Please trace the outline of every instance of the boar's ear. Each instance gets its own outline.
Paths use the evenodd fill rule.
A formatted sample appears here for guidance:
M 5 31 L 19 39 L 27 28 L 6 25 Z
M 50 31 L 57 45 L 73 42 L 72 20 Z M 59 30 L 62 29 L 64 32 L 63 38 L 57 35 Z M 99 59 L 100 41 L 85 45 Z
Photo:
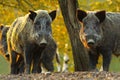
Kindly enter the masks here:
M 49 14 L 52 19 L 52 21 L 55 19 L 56 15 L 56 10 L 53 11 L 49 13 Z
M 96 12 L 95 14 L 100 21 L 100 23 L 104 21 L 106 16 L 106 11 L 104 10 L 102 11 Z
M 77 18 L 80 19 L 78 20 L 82 22 L 82 19 L 87 16 L 87 13 L 85 11 L 81 10 L 77 10 Z
M 3 25 L 0 25 L 0 30 L 1 30 L 5 27 Z
M 34 21 L 35 18 L 37 14 L 36 12 L 29 10 L 30 14 L 29 15 L 30 19 Z

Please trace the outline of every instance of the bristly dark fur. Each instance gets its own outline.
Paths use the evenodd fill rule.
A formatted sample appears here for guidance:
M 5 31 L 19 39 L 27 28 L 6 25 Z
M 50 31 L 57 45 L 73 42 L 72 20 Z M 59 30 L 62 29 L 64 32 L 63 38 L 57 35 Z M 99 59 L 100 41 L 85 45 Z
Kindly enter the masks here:
M 10 55 L 8 53 L 7 47 L 8 49 L 7 42 L 7 33 L 10 27 L 10 25 L 2 25 L 2 29 L 0 31 L 0 35 L 1 33 L 0 38 L 0 52 L 2 56 L 4 56 L 7 61 L 10 62 Z M 19 66 L 17 68 L 17 73 L 23 73 L 24 71 L 24 62 L 22 61 L 24 61 L 22 57 L 18 57 L 18 61 L 16 62 L 17 64 L 15 65 Z
M 9 62 L 9 56 L 7 56 L 8 52 L 7 47 L 7 42 L 6 38 L 7 40 L 6 36 L 7 32 L 9 28 L 9 27 L 2 25 L 0 28 L 1 28 L 0 31 L 0 54 L 3 55 Z
M 90 61 L 90 65 L 91 69 L 92 70 L 96 69 L 96 65 L 98 62 L 98 58 L 101 53 L 103 57 L 103 69 L 104 71 L 108 71 L 109 70 L 110 60 L 111 62 L 112 53 L 118 56 L 119 54 L 120 56 L 120 30 L 119 32 L 120 28 L 120 13 L 110 12 L 103 11 L 99 11 L 97 12 L 90 12 L 86 13 L 88 15 L 80 17 L 77 18 L 81 21 L 83 25 L 80 31 L 80 37 L 82 42 L 87 49 L 89 54 Z M 86 12 L 81 12 L 79 10 L 77 11 L 81 14 L 85 13 Z M 82 20 L 80 19 L 79 18 L 82 18 Z M 78 13 L 78 14 L 79 17 L 79 13 Z
M 45 55 L 41 53 L 45 50 L 45 48 L 53 41 L 54 43 L 54 40 L 52 36 L 51 25 L 52 20 L 54 20 L 55 16 L 53 19 L 51 15 L 48 15 L 52 13 L 53 12 L 49 13 L 45 10 L 40 10 L 36 11 L 31 11 L 26 15 L 22 17 L 17 18 L 12 24 L 12 25 L 9 30 L 7 34 L 8 51 L 9 51 L 11 58 L 11 74 L 17 74 L 16 71 L 16 56 L 19 55 L 24 58 L 25 67 L 25 71 L 27 74 L 31 73 L 31 63 L 33 63 L 32 72 L 34 73 L 38 73 L 39 68 L 41 61 L 42 56 L 44 56 Z M 54 46 L 54 44 L 53 43 L 50 47 Z M 50 56 L 52 56 L 56 53 L 52 53 L 54 54 Z M 53 60 L 51 59 L 50 59 L 51 61 Z M 51 57 L 46 57 L 49 58 Z M 51 71 L 53 71 L 52 69 Z M 49 51 L 48 52 L 49 54 Z

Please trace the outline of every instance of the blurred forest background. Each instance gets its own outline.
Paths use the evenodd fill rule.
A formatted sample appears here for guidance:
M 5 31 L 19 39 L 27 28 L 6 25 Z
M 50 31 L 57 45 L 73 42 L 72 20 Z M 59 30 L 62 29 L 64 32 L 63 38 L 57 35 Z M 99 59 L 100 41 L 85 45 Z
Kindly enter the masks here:
M 60 10 L 58 2 L 58 0 L 0 0 L 0 24 L 9 25 L 13 22 L 15 18 L 22 16 L 24 16 L 30 10 L 36 10 L 41 9 L 48 10 L 48 12 L 52 11 L 53 10 L 57 10 L 57 16 L 55 20 L 53 21 L 52 26 L 53 36 L 56 42 L 57 42 L 59 54 L 60 54 L 61 64 L 62 66 L 64 53 L 68 55 L 70 59 L 69 66 L 69 70 L 70 72 L 74 71 L 74 65 L 73 61 L 72 52 L 71 46 L 68 33 L 67 32 Z M 87 10 L 91 11 L 98 10 L 103 10 L 115 12 L 120 12 L 120 0 L 78 0 L 78 4 L 80 9 L 87 11 Z M 8 74 L 10 70 L 9 64 L 1 55 L 0 57 L 0 74 Z M 114 71 L 115 72 L 120 71 L 120 58 L 117 58 L 113 56 L 112 63 L 111 61 L 110 71 Z M 102 59 L 100 58 L 98 66 L 99 67 L 100 62 L 101 64 Z

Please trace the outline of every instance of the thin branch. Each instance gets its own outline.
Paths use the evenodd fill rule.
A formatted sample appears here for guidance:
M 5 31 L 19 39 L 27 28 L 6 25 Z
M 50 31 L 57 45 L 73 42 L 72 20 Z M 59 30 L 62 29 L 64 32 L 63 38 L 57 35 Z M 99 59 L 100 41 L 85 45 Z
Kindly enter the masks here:
M 24 12 L 26 12 L 25 8 L 26 10 L 26 6 L 23 5 L 20 0 L 16 0 L 18 4 L 18 6 L 17 4 L 18 8 Z
M 31 3 L 30 3 L 26 0 L 23 1 L 34 10 L 35 10 L 35 9 Z
M 0 5 L 8 7 L 17 8 L 14 4 L 14 6 L 9 4 L 6 4 L 2 2 L 0 2 Z

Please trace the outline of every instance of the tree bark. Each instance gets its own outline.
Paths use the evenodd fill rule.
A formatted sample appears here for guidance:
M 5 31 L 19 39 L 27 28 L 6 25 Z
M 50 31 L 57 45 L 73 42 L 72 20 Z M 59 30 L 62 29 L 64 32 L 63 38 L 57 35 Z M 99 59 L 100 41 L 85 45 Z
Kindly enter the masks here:
M 80 25 L 76 17 L 77 3 L 76 5 L 77 1 L 78 0 L 58 0 L 59 2 L 59 3 L 61 10 L 64 20 L 69 36 L 71 42 L 72 50 L 73 54 L 74 64 L 75 71 L 87 71 L 89 70 L 89 66 L 88 65 L 89 59 L 88 55 L 85 50 L 84 47 L 81 42 L 79 36 L 79 31 L 81 26 Z

